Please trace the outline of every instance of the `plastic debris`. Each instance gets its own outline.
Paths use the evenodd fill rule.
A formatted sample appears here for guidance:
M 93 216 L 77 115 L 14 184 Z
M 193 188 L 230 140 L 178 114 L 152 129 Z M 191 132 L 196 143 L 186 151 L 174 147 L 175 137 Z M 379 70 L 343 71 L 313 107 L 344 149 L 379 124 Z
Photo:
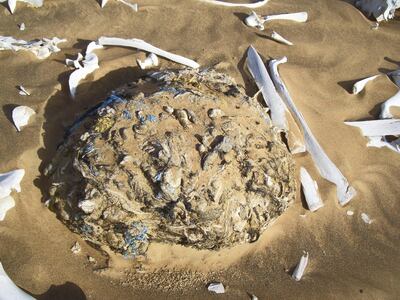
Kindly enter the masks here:
M 298 110 L 293 101 L 286 86 L 282 80 L 278 71 L 278 65 L 287 62 L 287 57 L 276 60 L 272 60 L 269 65 L 272 79 L 278 92 L 303 131 L 306 148 L 310 154 L 318 170 L 322 177 L 333 183 L 337 186 L 337 196 L 340 204 L 343 206 L 349 202 L 356 194 L 355 189 L 349 185 L 348 181 L 336 166 L 329 158 L 320 145 L 312 133 L 306 121 L 300 111 Z
M 210 283 L 207 288 L 208 288 L 208 291 L 211 292 L 218 294 L 222 294 L 225 293 L 225 289 L 222 283 Z
M 15 300 L 36 300 L 17 286 L 14 284 L 5 271 L 2 264 L 0 262 L 0 299 Z
M 365 87 L 367 83 L 375 79 L 381 75 L 379 74 L 377 75 L 371 76 L 356 82 L 353 86 L 352 92 L 353 94 L 357 94 L 361 92 Z
M 400 0 L 357 0 L 355 3 L 356 7 L 357 7 L 367 15 L 367 17 L 373 17 L 379 22 L 383 21 L 387 21 L 394 18 L 396 9 L 400 8 Z
M 303 256 L 301 257 L 300 261 L 293 272 L 292 277 L 294 280 L 299 281 L 300 281 L 303 275 L 308 264 L 309 256 L 308 252 L 304 252 Z
M 35 114 L 35 111 L 29 107 L 25 106 L 18 106 L 12 110 L 12 117 L 14 124 L 18 131 L 22 131 L 21 130 L 22 127 L 27 125 L 31 116 Z
M 77 254 L 81 252 L 81 247 L 79 243 L 77 242 L 76 241 L 72 247 L 71 246 L 71 251 L 73 254 Z
M 40 59 L 44 59 L 48 57 L 53 53 L 61 51 L 58 47 L 58 44 L 61 43 L 66 42 L 66 40 L 55 37 L 51 39 L 46 38 L 29 41 L 19 40 L 15 39 L 11 37 L 0 36 L 0 51 L 5 50 L 19 51 L 21 50 L 25 51 L 29 51 L 33 53 Z
M 137 62 L 139 66 L 142 70 L 158 66 L 159 65 L 159 61 L 157 56 L 153 53 L 150 53 L 144 61 L 137 59 Z
M 14 190 L 19 193 L 21 190 L 20 183 L 25 174 L 25 170 L 23 169 L 16 169 L 18 170 L 11 171 L 6 173 L 0 174 L 0 199 L 6 197 L 10 195 L 12 190 Z
M 30 96 L 30 94 L 21 84 L 19 87 L 18 85 L 19 93 L 22 97 L 23 96 Z
M 188 66 L 192 68 L 198 68 L 201 66 L 194 61 L 178 55 L 165 51 L 154 46 L 142 40 L 138 39 L 127 39 L 111 37 L 100 37 L 96 43 L 103 46 L 113 46 L 130 47 L 135 48 L 155 54 L 184 65 Z
M 305 168 L 301 167 L 300 170 L 300 174 L 301 182 L 306 201 L 310 211 L 313 212 L 324 206 L 324 204 L 321 199 L 319 194 L 317 182 L 312 179 L 312 178 Z
M 0 0 L 0 4 L 1 3 L 8 1 L 8 3 L 9 9 L 12 14 L 15 12 L 16 6 L 18 1 L 27 3 L 33 6 L 34 7 L 41 7 L 43 4 L 43 0 Z
M 367 224 L 370 225 L 368 224 L 372 224 L 373 220 L 371 219 L 370 218 L 366 213 L 362 213 L 361 216 L 362 220 Z
M 391 106 L 392 107 L 396 107 L 400 106 L 400 92 L 399 90 L 396 94 L 387 100 L 381 105 L 381 109 L 380 118 L 382 119 L 386 119 L 393 118 L 393 116 L 390 111 Z
M 77 87 L 80 81 L 84 79 L 90 74 L 94 72 L 95 70 L 99 68 L 98 59 L 97 55 L 91 52 L 86 54 L 84 58 L 79 54 L 77 59 L 72 61 L 70 60 L 66 61 L 66 65 L 72 65 L 77 69 L 73 72 L 72 72 L 69 78 L 69 87 L 72 98 L 75 98 Z
M 271 15 L 263 16 L 262 19 L 264 19 L 265 22 L 276 20 L 285 20 L 297 22 L 306 22 L 308 19 L 308 13 L 306 12 L 299 12 L 297 13 L 279 14 L 275 15 Z
M 7 211 L 14 207 L 15 206 L 15 202 L 13 197 L 11 196 L 7 196 L 3 198 L 0 198 L 0 221 L 3 221 L 5 218 Z
M 277 32 L 273 31 L 271 34 L 271 38 L 276 41 L 280 43 L 285 44 L 290 46 L 294 44 L 293 43 L 283 37 L 279 34 Z
M 223 1 L 213 0 L 199 0 L 206 3 L 212 4 L 229 7 L 237 7 L 256 8 L 261 7 L 269 2 L 269 0 L 265 0 L 255 1 L 255 3 L 232 3 Z

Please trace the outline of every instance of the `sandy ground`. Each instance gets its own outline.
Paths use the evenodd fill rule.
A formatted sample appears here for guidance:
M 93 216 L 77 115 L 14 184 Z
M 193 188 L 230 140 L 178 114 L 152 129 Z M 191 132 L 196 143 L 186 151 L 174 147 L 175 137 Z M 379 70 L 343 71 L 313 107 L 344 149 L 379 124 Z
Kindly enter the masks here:
M 215 7 L 196 0 L 138 0 L 140 8 L 138 13 L 113 0 L 102 10 L 95 0 L 46 0 L 43 8 L 35 9 L 19 4 L 15 15 L 11 15 L 4 6 L 0 5 L 0 34 L 26 39 L 57 36 L 68 39 L 60 52 L 43 61 L 26 52 L 0 52 L 0 125 L 0 173 L 19 168 L 26 168 L 21 194 L 15 194 L 16 205 L 0 225 L 0 260 L 12 279 L 21 287 L 39 299 L 202 299 L 216 297 L 207 292 L 205 285 L 212 280 L 222 281 L 228 290 L 220 299 L 248 299 L 249 292 L 263 299 L 398 299 L 400 292 L 399 228 L 400 224 L 399 193 L 400 155 L 386 149 L 366 148 L 366 141 L 355 128 L 342 124 L 346 120 L 372 119 L 378 116 L 378 105 L 397 91 L 397 87 L 383 76 L 367 86 L 366 91 L 356 96 L 348 93 L 353 80 L 399 67 L 400 23 L 398 18 L 374 31 L 371 23 L 346 1 L 334 0 L 274 0 L 256 11 L 261 14 L 304 11 L 309 12 L 309 22 L 303 24 L 283 22 L 269 23 L 265 33 L 247 27 L 241 22 L 249 9 Z M 252 95 L 257 91 L 244 67 L 246 50 L 252 43 L 265 59 L 288 56 L 289 62 L 280 68 L 282 76 L 299 108 L 326 152 L 358 191 L 357 197 L 344 209 L 338 205 L 334 186 L 320 178 L 308 154 L 296 157 L 297 166 L 306 166 L 318 182 L 326 206 L 314 214 L 306 210 L 300 195 L 290 209 L 255 243 L 217 252 L 197 251 L 188 248 L 157 244 L 150 247 L 145 273 L 136 274 L 131 262 L 112 257 L 109 269 L 102 269 L 106 264 L 104 257 L 71 232 L 43 205 L 41 172 L 62 140 L 65 127 L 85 109 L 102 100 L 109 91 L 144 74 L 136 65 L 135 59 L 146 55 L 131 49 L 114 48 L 98 51 L 101 67 L 78 87 L 78 98 L 73 102 L 68 95 L 67 79 L 71 71 L 64 65 L 65 57 L 70 58 L 85 49 L 88 42 L 102 36 L 112 36 L 143 39 L 161 48 L 196 60 L 203 66 L 217 65 L 218 69 L 231 75 Z M 10 120 L 10 110 L 21 103 L 34 108 L 38 113 L 21 133 L 17 133 Z M 310 264 L 302 281 L 294 282 L 289 275 L 304 250 L 310 252 Z M 273 29 L 293 42 L 295 46 L 289 47 L 270 40 L 265 35 Z M 33 93 L 30 97 L 19 96 L 16 87 L 21 83 Z M 76 240 L 83 246 L 80 255 L 73 255 L 70 250 Z M 373 219 L 373 224 L 367 225 L 359 217 L 363 211 Z M 180 67 L 161 58 L 161 68 Z M 96 266 L 88 262 L 87 254 L 97 259 Z M 19 32 L 17 24 L 25 22 L 27 29 Z M 345 214 L 350 208 L 355 213 L 351 218 Z

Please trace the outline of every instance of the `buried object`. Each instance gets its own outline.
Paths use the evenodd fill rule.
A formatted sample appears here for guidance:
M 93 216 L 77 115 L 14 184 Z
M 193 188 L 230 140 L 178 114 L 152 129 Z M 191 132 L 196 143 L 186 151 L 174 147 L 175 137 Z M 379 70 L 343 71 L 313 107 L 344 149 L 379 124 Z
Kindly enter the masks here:
M 51 198 L 49 205 L 69 228 L 94 244 L 108 247 L 129 257 L 144 254 L 150 241 L 176 244 L 214 250 L 256 240 L 269 224 L 286 210 L 295 197 L 296 185 L 293 158 L 281 140 L 278 130 L 266 121 L 269 117 L 255 99 L 246 96 L 242 88 L 226 75 L 210 70 L 183 69 L 179 71 L 164 71 L 151 73 L 137 82 L 128 84 L 114 92 L 109 98 L 84 114 L 69 130 L 66 139 L 45 171 L 50 180 L 49 193 Z

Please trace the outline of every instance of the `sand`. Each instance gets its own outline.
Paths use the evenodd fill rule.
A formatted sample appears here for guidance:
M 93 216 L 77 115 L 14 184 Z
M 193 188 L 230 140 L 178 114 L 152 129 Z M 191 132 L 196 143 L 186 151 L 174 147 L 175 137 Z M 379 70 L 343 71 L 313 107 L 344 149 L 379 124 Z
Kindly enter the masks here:
M 389 79 L 382 77 L 371 83 L 358 95 L 348 94 L 353 80 L 399 67 L 399 17 L 375 30 L 371 29 L 372 24 L 347 1 L 331 0 L 274 0 L 256 11 L 260 14 L 306 11 L 310 14 L 306 24 L 279 22 L 268 24 L 265 33 L 247 27 L 241 22 L 248 9 L 215 7 L 195 0 L 138 0 L 140 8 L 138 13 L 113 0 L 102 10 L 95 0 L 74 0 L 66 1 L 46 0 L 44 7 L 35 10 L 20 4 L 12 17 L 4 6 L 0 6 L 0 34 L 25 39 L 57 36 L 68 39 L 60 52 L 43 61 L 26 52 L 0 52 L 1 111 L 0 118 L 0 173 L 21 167 L 26 169 L 21 194 L 15 194 L 16 205 L 0 225 L 0 260 L 15 283 L 39 299 L 202 299 L 212 297 L 205 288 L 207 283 L 214 280 L 223 282 L 227 291 L 220 299 L 247 299 L 250 292 L 263 299 L 396 299 L 400 293 L 399 241 L 400 211 L 398 204 L 400 156 L 389 149 L 366 148 L 366 142 L 357 129 L 343 124 L 345 120 L 373 119 L 379 115 L 378 105 L 398 90 Z M 359 193 L 344 209 L 337 203 L 335 187 L 319 177 L 309 155 L 296 156 L 297 168 L 304 165 L 318 181 L 325 207 L 312 214 L 304 208 L 304 201 L 299 194 L 295 202 L 257 242 L 216 252 L 201 251 L 175 246 L 152 244 L 148 253 L 149 260 L 139 274 L 132 262 L 115 257 L 110 258 L 110 269 L 101 269 L 107 265 L 104 256 L 67 229 L 43 204 L 41 172 L 61 141 L 65 127 L 85 109 L 103 99 L 107 92 L 141 76 L 143 72 L 136 65 L 135 58 L 144 58 L 145 54 L 131 49 L 111 48 L 99 52 L 101 67 L 79 86 L 76 100 L 72 101 L 68 94 L 67 80 L 71 71 L 64 65 L 64 61 L 86 48 L 87 43 L 103 35 L 143 39 L 163 49 L 194 59 L 203 66 L 216 65 L 218 70 L 229 74 L 239 83 L 244 85 L 248 94 L 253 95 L 257 90 L 244 67 L 246 49 L 251 43 L 265 59 L 288 56 L 289 62 L 280 68 L 281 74 L 298 106 L 321 145 Z M 20 104 L 28 105 L 38 112 L 30 124 L 18 134 L 10 121 L 10 110 Z M 299 260 L 303 250 L 310 251 L 310 263 L 301 282 L 291 280 L 290 272 Z M 273 29 L 296 44 L 290 47 L 273 42 L 265 36 Z M 33 94 L 28 97 L 19 96 L 15 86 L 22 84 Z M 73 255 L 69 249 L 78 240 L 82 247 L 81 254 Z M 373 224 L 367 225 L 360 218 L 363 211 L 373 219 Z M 180 67 L 161 58 L 161 68 Z M 26 31 L 19 31 L 17 24 L 25 21 Z M 95 257 L 97 264 L 88 263 L 87 255 Z M 354 210 L 354 216 L 346 216 L 346 210 Z

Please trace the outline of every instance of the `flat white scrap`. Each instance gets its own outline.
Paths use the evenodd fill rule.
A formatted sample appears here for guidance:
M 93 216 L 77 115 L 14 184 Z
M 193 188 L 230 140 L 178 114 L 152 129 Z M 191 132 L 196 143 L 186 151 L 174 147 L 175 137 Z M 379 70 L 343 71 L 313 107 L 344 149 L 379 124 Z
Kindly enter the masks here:
M 362 220 L 367 224 L 371 224 L 373 221 L 366 213 L 362 213 L 361 216 Z
M 44 59 L 48 57 L 53 53 L 59 52 L 58 44 L 67 41 L 64 39 L 60 39 L 56 37 L 51 39 L 45 38 L 37 40 L 27 41 L 14 39 L 13 37 L 0 36 L 0 51 L 5 50 L 19 51 L 21 50 L 25 51 L 29 51 L 33 53 L 40 59 Z
M 262 19 L 266 22 L 274 20 L 287 20 L 297 22 L 306 22 L 308 19 L 308 13 L 306 12 L 300 12 L 296 13 L 291 13 L 285 14 L 271 15 L 263 16 Z
M 359 0 L 355 2 L 356 7 L 357 7 L 367 15 L 367 17 L 373 16 L 378 22 L 384 21 L 388 21 L 390 19 L 394 18 L 395 12 L 396 9 L 400 8 L 400 0 Z
M 292 278 L 297 281 L 300 281 L 308 264 L 309 256 L 308 252 L 304 252 L 303 256 L 301 257 L 300 261 L 296 267 L 292 275 Z
M 19 87 L 18 85 L 19 93 L 22 97 L 23 96 L 30 96 L 30 94 L 21 84 Z
M 41 7 L 43 4 L 43 0 L 0 0 L 0 4 L 1 3 L 8 1 L 8 3 L 9 9 L 12 14 L 15 12 L 17 1 L 24 2 L 29 4 L 33 6 L 34 7 Z
M 279 34 L 277 32 L 273 31 L 271 35 L 271 38 L 276 41 L 280 43 L 282 43 L 290 46 L 294 44 L 293 43 L 289 41 Z
M 31 116 L 35 114 L 35 111 L 29 107 L 25 106 L 19 106 L 15 108 L 14 108 L 12 112 L 12 117 L 14 124 L 18 131 L 22 131 L 21 130 L 22 127 L 27 125 Z
M 394 106 L 400 106 L 400 91 L 398 91 L 395 95 L 390 98 L 381 105 L 381 111 L 380 118 L 382 119 L 393 118 L 393 116 L 390 112 L 390 108 Z
M 127 39 L 111 37 L 100 37 L 96 43 L 103 46 L 115 46 L 130 47 L 135 48 L 164 57 L 168 59 L 187 66 L 194 68 L 198 68 L 201 66 L 194 61 L 178 55 L 165 51 L 154 46 L 142 40 L 138 39 Z
M 301 167 L 300 170 L 300 174 L 301 182 L 306 201 L 310 211 L 313 212 L 324 206 L 324 204 L 321 199 L 319 194 L 317 182 L 312 179 L 312 178 L 305 168 Z
M 0 221 L 3 221 L 5 218 L 7 211 L 14 207 L 15 206 L 15 202 L 12 196 L 6 196 L 8 197 L 0 198 Z M 1 300 L 1 296 L 0 294 L 0 298 Z
M 256 8 L 261 7 L 269 2 L 269 0 L 257 1 L 254 3 L 233 3 L 215 0 L 199 0 L 206 3 L 218 5 L 228 7 L 237 7 Z
M 99 68 L 97 55 L 93 53 L 87 53 L 82 61 L 82 65 L 81 66 L 80 59 L 81 59 L 79 55 L 77 59 L 76 60 L 72 62 L 72 65 L 74 65 L 76 69 L 74 72 L 72 72 L 69 78 L 69 87 L 72 98 L 75 98 L 77 87 L 78 86 L 80 81 L 86 78 L 86 76 L 93 72 L 97 69 Z M 71 65 L 71 62 L 67 62 L 70 64 Z
M 26 293 L 13 283 L 13 282 L 9 277 L 5 271 L 1 263 L 0 264 L 0 299 L 3 300 L 34 300 L 36 299 L 32 297 Z
M 23 169 L 18 169 L 13 171 L 12 171 L 2 174 L 0 174 L 0 199 L 6 197 L 10 195 L 12 190 L 14 190 L 19 193 L 21 190 L 20 183 L 25 174 L 25 170 Z
M 287 62 L 287 58 L 284 57 L 278 60 L 272 60 L 269 65 L 272 79 L 278 92 L 287 106 L 289 110 L 297 121 L 303 132 L 306 148 L 310 154 L 318 170 L 322 177 L 333 183 L 337 186 L 337 195 L 339 202 L 342 206 L 348 203 L 356 194 L 355 189 L 351 186 L 349 184 L 347 180 L 333 162 L 329 158 L 320 145 L 312 133 L 302 114 L 296 107 L 291 97 L 287 88 L 280 77 L 278 70 L 278 65 Z
M 225 293 L 225 289 L 222 283 L 210 283 L 208 286 L 208 291 L 213 292 L 217 294 L 221 294 Z
M 357 81 L 353 86 L 352 92 L 353 94 L 357 94 L 361 92 L 365 87 L 367 83 L 375 79 L 381 75 L 379 74 L 377 75 L 371 76 L 361 80 Z

